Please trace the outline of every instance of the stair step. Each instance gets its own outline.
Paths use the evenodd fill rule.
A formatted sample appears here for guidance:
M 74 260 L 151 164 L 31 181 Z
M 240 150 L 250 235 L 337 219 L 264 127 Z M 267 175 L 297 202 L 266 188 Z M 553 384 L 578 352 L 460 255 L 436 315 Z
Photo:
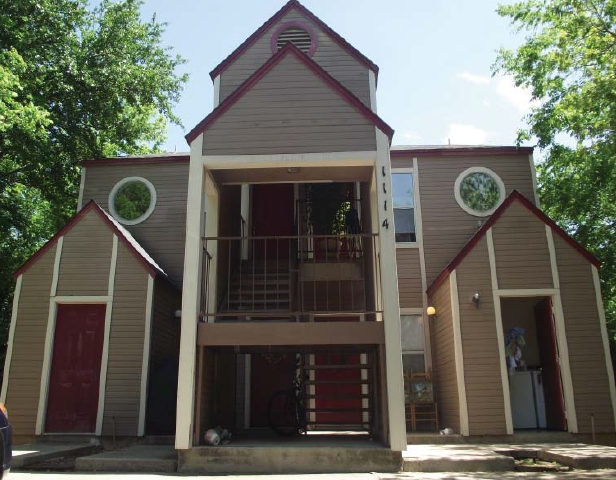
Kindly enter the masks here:
M 327 413 L 369 413 L 371 409 L 367 408 L 320 408 L 317 407 L 313 408 L 306 408 L 306 412 Z
M 306 370 L 325 370 L 332 369 L 336 370 L 349 369 L 356 369 L 363 370 L 371 368 L 371 364 L 346 364 L 342 365 L 305 365 L 301 366 Z
M 355 395 L 351 394 L 305 394 L 304 397 L 308 399 L 370 399 L 372 395 L 366 394 L 359 394 Z
M 343 384 L 348 385 L 368 385 L 372 382 L 367 379 L 363 380 L 309 380 L 304 383 L 307 385 L 326 385 L 330 384 L 335 385 L 339 385 Z
M 245 288 L 242 288 L 241 293 L 243 295 L 248 293 L 252 295 L 253 291 L 255 295 L 274 295 L 278 294 L 280 295 L 289 294 L 290 290 L 287 288 L 276 288 L 275 286 L 271 288 L 267 288 L 251 289 L 249 285 Z M 240 290 L 238 289 L 231 289 L 231 295 L 240 295 Z

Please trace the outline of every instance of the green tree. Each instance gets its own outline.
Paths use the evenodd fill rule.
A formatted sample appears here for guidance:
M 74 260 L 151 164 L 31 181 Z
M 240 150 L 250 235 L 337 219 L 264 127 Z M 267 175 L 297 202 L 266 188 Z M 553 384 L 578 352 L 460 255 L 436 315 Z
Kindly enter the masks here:
M 519 141 L 536 138 L 546 157 L 538 166 L 540 195 L 543 209 L 567 231 L 602 261 L 601 280 L 607 320 L 613 337 L 616 329 L 616 212 L 616 0 L 529 0 L 497 8 L 499 14 L 510 19 L 517 32 L 526 32 L 525 42 L 515 51 L 503 49 L 499 51 L 494 71 L 510 74 L 514 77 L 516 85 L 530 88 L 537 104 L 526 117 L 527 128 L 518 134 Z
M 74 214 L 79 182 L 79 161 L 89 158 L 156 151 L 164 141 L 166 121 L 181 123 L 171 111 L 188 77 L 177 72 L 184 61 L 161 42 L 164 25 L 154 19 L 143 21 L 140 17 L 141 2 L 137 0 L 103 1 L 93 8 L 86 0 L 0 0 L 0 342 L 5 343 L 13 289 L 12 272 Z

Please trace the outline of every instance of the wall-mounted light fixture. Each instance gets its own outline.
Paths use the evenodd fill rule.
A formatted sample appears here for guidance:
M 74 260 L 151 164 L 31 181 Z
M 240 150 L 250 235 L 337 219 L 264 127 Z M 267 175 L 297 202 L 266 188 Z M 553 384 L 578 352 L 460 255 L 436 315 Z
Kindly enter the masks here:
M 298 167 L 288 167 L 287 170 L 288 173 L 291 174 L 299 173 L 300 172 L 300 168 Z
M 479 308 L 480 299 L 480 295 L 479 292 L 475 292 L 472 296 L 471 299 L 474 304 L 475 304 L 476 308 Z
M 174 313 L 174 317 L 180 319 L 182 315 L 182 311 L 180 309 L 176 309 Z
M 435 307 L 431 306 L 428 306 L 426 310 L 427 315 L 431 318 L 434 318 L 436 315 L 436 311 Z

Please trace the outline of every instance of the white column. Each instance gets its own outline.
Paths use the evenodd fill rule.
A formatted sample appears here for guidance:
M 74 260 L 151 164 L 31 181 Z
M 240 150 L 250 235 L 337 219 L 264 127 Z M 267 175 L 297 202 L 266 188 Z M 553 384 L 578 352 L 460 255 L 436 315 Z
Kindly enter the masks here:
M 389 144 L 387 136 L 375 127 L 377 143 L 376 178 L 376 192 L 378 219 L 377 227 L 379 234 L 382 302 L 385 339 L 385 353 L 389 431 L 390 448 L 395 451 L 403 451 L 407 449 L 404 403 L 404 396 L 402 362 L 400 314 L 398 291 L 395 237 L 392 193 L 391 170 L 389 152 Z
M 249 232 L 250 224 L 250 184 L 241 184 L 241 216 L 243 220 L 244 230 L 240 232 L 242 236 L 250 236 L 250 230 Z M 248 260 L 248 251 L 249 245 L 247 240 L 242 242 L 242 260 Z
M 210 173 L 206 169 L 205 176 L 205 205 L 206 210 L 205 225 L 205 237 L 214 237 L 218 236 L 219 213 L 219 193 L 214 180 Z M 217 253 L 219 245 L 217 241 L 207 241 L 204 245 L 211 257 L 210 266 L 207 273 L 209 278 L 208 289 L 208 299 L 207 312 L 214 313 L 217 307 L 217 272 L 218 260 Z M 208 317 L 207 322 L 213 322 L 214 318 Z
M 185 257 L 183 279 L 181 331 L 177 401 L 176 432 L 175 449 L 189 449 L 192 445 L 192 427 L 194 407 L 194 400 L 197 326 L 199 319 L 202 249 L 201 237 L 203 230 L 204 206 L 204 167 L 202 159 L 202 134 L 191 143 L 188 191 L 186 226 Z

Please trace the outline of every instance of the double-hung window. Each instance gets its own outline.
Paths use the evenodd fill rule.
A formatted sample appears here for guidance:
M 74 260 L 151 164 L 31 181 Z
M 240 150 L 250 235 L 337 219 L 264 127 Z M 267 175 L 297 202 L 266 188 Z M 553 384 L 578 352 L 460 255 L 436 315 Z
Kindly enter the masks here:
M 421 315 L 403 315 L 400 316 L 401 326 L 401 341 L 403 361 L 403 369 L 405 373 L 425 373 L 425 337 L 423 319 Z
M 401 243 L 411 243 L 416 242 L 415 206 L 414 193 L 414 179 L 412 171 L 401 171 L 392 171 L 393 205 L 395 229 L 395 241 Z

